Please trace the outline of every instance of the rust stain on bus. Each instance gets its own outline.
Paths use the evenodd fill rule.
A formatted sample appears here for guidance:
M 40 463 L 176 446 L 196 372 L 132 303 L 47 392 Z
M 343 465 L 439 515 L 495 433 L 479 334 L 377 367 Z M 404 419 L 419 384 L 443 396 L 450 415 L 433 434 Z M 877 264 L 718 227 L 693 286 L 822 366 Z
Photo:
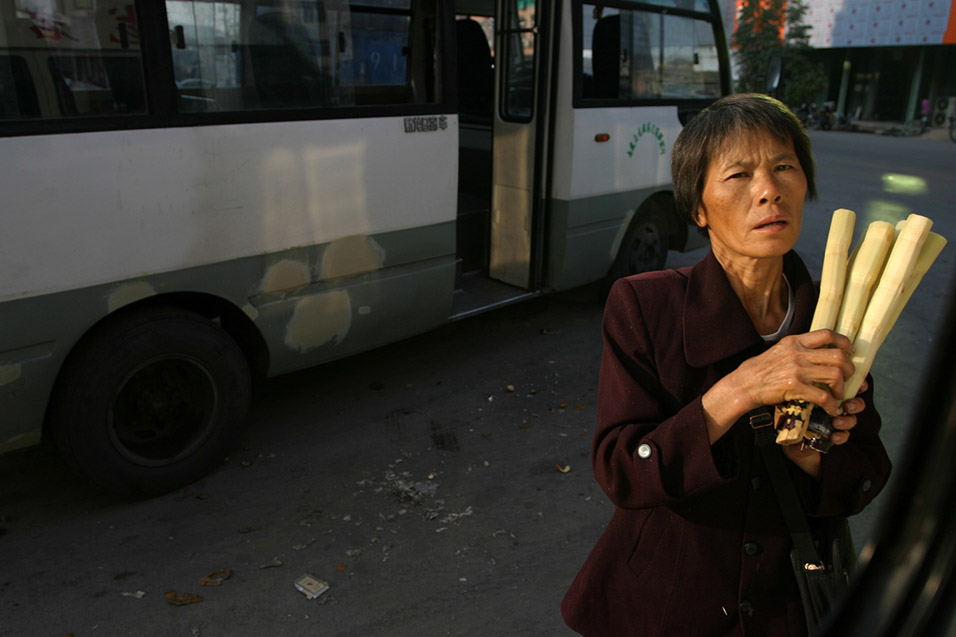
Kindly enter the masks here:
M 378 270 L 383 267 L 385 256 L 384 250 L 375 240 L 368 236 L 358 235 L 353 235 L 339 239 L 328 244 L 322 256 L 321 273 L 322 278 L 326 280 L 356 275 Z
M 301 352 L 330 343 L 340 343 L 345 337 L 351 328 L 352 308 L 351 300 L 347 291 L 339 290 L 327 292 L 305 297 L 297 302 L 291 318 L 286 328 L 285 341 L 287 346 Z
M 310 283 L 310 273 L 308 264 L 301 261 L 285 259 L 268 267 L 260 284 L 260 292 L 268 294 L 306 286 Z

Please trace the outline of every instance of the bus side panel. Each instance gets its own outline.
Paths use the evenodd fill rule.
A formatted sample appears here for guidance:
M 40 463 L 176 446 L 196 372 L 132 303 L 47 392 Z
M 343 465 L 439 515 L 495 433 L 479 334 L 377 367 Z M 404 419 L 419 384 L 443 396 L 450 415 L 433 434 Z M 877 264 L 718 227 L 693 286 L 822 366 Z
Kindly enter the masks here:
M 547 284 L 557 290 L 598 280 L 610 267 L 627 227 L 635 212 L 647 198 L 656 192 L 670 190 L 670 157 L 673 144 L 681 129 L 676 106 L 572 109 L 569 105 L 559 110 L 552 195 L 552 215 L 548 240 L 550 253 Z
M 288 271 L 315 269 L 331 274 L 330 267 L 339 267 L 345 253 L 358 258 L 349 263 L 361 263 L 362 259 L 383 258 L 381 266 L 365 271 L 350 273 L 296 288 L 264 292 L 251 297 L 245 311 L 252 318 L 270 346 L 270 374 L 282 373 L 339 358 L 420 333 L 445 322 L 450 314 L 455 278 L 455 223 L 442 224 L 366 237 L 358 241 L 348 239 L 286 254 L 270 255 L 264 271 L 263 281 Z
M 272 374 L 340 357 L 423 331 L 448 319 L 454 286 L 457 155 L 457 118 L 414 124 L 409 134 L 402 118 L 136 131 L 0 139 L 0 188 L 5 194 L 0 272 L 0 453 L 38 442 L 46 406 L 57 373 L 71 348 L 92 325 L 113 311 L 139 301 L 182 302 L 183 293 L 213 297 L 242 310 L 265 336 Z
M 90 285 L 304 246 L 327 243 L 349 236 L 361 236 L 454 221 L 456 212 L 457 152 L 457 118 L 440 116 L 442 125 L 410 127 L 401 117 L 145 130 L 0 139 L 0 192 L 4 192 L 6 220 L 0 253 L 0 301 Z
M 564 290 L 600 280 L 605 276 L 620 247 L 626 230 L 638 206 L 654 194 L 661 191 L 660 186 L 578 199 L 571 201 L 560 199 L 553 200 L 552 204 L 548 236 L 548 286 L 556 290 Z
M 89 327 L 110 313 L 140 302 L 190 307 L 190 299 L 204 298 L 203 307 L 227 304 L 243 312 L 265 338 L 269 351 L 268 373 L 276 374 L 339 358 L 415 334 L 445 322 L 450 311 L 451 298 L 436 291 L 453 289 L 455 268 L 454 222 L 371 236 L 362 240 L 381 249 L 382 263 L 375 271 L 346 273 L 339 270 L 334 278 L 309 284 L 304 275 L 329 265 L 342 244 L 358 254 L 362 250 L 355 241 L 336 242 L 218 263 L 80 289 L 0 303 L 0 402 L 0 453 L 39 442 L 46 405 L 57 374 L 70 350 Z M 281 284 L 282 288 L 264 293 L 263 289 Z
M 54 356 L 55 342 L 47 341 L 0 352 L 0 453 L 38 444 L 41 438 L 40 423 L 45 406 L 45 398 L 53 381 L 51 361 Z M 18 325 L 8 320 L 0 306 L 0 324 L 7 330 L 15 330 Z M 36 312 L 31 311 L 28 316 L 33 320 L 44 315 L 38 307 Z
M 570 133 L 573 137 L 574 155 L 564 158 L 569 161 L 569 180 L 555 180 L 555 197 L 565 199 L 575 199 L 644 188 L 670 183 L 670 158 L 673 145 L 681 129 L 676 105 L 655 107 L 582 108 L 572 110 Z M 599 134 L 609 134 L 609 141 L 599 142 L 594 138 Z

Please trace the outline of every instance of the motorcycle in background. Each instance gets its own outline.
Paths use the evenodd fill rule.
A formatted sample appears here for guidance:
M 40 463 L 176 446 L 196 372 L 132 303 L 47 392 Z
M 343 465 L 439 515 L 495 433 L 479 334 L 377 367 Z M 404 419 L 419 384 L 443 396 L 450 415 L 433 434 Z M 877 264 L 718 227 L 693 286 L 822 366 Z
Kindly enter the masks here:
M 795 113 L 799 119 L 807 129 L 831 130 L 833 128 L 835 119 L 834 110 L 834 106 L 832 102 L 826 102 L 819 107 L 814 102 L 809 105 L 803 103 L 800 107 L 796 109 Z
M 834 116 L 835 105 L 831 100 L 823 103 L 821 107 L 817 110 L 816 119 L 816 127 L 822 130 L 830 130 L 834 127 L 835 114 Z

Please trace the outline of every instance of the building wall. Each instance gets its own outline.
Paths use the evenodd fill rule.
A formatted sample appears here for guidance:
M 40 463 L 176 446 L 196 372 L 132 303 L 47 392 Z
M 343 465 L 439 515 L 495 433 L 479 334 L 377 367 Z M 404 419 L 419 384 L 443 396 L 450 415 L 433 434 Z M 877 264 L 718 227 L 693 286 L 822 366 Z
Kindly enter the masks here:
M 812 56 L 825 70 L 829 80 L 826 92 L 819 101 L 832 101 L 839 112 L 846 113 L 857 119 L 903 121 L 920 117 L 923 99 L 928 99 L 931 107 L 930 126 L 946 126 L 949 115 L 956 115 L 956 0 L 806 0 L 808 7 L 804 22 L 811 27 Z M 744 0 L 721 0 L 724 4 L 725 27 L 731 37 L 736 9 Z
M 818 48 L 845 47 L 875 47 L 943 44 L 956 44 L 956 0 L 809 0 L 805 23 L 811 26 L 811 45 Z

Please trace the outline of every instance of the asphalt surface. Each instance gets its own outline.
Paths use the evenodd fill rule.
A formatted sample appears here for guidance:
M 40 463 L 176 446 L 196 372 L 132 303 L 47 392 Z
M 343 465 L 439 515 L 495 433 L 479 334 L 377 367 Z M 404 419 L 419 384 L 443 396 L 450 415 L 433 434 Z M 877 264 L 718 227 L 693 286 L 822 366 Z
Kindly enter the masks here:
M 590 294 L 584 299 L 546 298 L 445 327 L 417 338 L 320 368 L 272 380 L 260 389 L 250 427 L 240 448 L 213 475 L 185 490 L 147 501 L 118 501 L 76 481 L 50 453 L 37 449 L 0 460 L 0 616 L 0 635 L 209 635 L 318 634 L 353 635 L 562 634 L 557 603 L 611 511 L 589 473 L 587 453 L 594 415 L 601 309 Z M 329 592 L 309 601 L 293 584 L 304 573 L 329 581 Z M 164 599 L 169 591 L 202 596 L 203 602 L 175 607 Z M 216 587 L 198 585 L 200 578 L 228 567 L 232 575 Z

